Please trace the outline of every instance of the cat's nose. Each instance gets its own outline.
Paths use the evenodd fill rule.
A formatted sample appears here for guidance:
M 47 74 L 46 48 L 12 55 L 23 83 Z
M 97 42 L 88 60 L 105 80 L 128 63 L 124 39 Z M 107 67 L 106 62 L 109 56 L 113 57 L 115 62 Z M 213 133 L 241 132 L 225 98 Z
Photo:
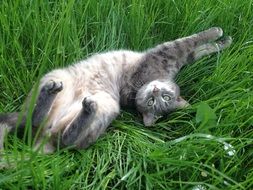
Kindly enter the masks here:
M 153 89 L 153 94 L 158 95 L 158 94 L 160 90 L 160 89 L 155 86 Z

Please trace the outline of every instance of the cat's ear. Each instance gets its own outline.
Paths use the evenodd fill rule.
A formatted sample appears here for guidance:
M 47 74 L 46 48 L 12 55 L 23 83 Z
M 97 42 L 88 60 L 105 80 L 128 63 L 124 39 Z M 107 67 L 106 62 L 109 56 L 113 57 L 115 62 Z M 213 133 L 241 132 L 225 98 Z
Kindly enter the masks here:
M 144 113 L 142 114 L 143 118 L 143 121 L 145 126 L 150 126 L 154 124 L 156 120 L 155 115 L 151 113 Z
M 176 108 L 179 109 L 185 108 L 189 106 L 190 106 L 190 104 L 180 96 L 179 96 L 176 101 Z

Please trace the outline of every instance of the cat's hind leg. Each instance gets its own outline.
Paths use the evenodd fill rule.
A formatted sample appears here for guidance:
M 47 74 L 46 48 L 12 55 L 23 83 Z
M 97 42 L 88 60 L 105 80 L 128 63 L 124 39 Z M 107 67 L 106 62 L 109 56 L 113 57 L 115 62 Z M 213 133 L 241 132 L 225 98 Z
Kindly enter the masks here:
M 43 122 L 49 117 L 50 111 L 53 105 L 53 103 L 58 93 L 63 90 L 63 83 L 50 79 L 42 84 L 40 88 L 39 94 L 36 100 L 36 102 L 32 115 L 32 126 L 37 130 L 39 126 L 40 128 L 41 126 L 44 132 L 44 129 Z M 36 142 L 34 146 L 34 150 L 38 150 L 42 153 L 47 154 L 51 153 L 55 151 L 55 148 L 53 144 L 50 140 L 50 139 L 44 138 L 51 135 L 51 134 L 46 135 L 46 134 L 43 135 L 38 138 L 40 139 L 36 139 Z M 38 132 L 41 130 L 37 131 Z
M 35 103 L 35 107 L 32 114 L 32 121 L 33 131 L 35 132 L 42 122 L 47 115 L 51 107 L 53 101 L 58 92 L 60 92 L 63 88 L 63 86 L 61 82 L 57 82 L 50 80 L 41 87 L 40 91 Z M 30 107 L 31 102 L 31 98 L 30 96 L 25 105 L 26 109 L 24 113 L 18 113 L 18 112 L 2 114 L 0 116 L 0 150 L 3 149 L 3 142 L 6 135 L 10 132 L 10 133 L 14 133 L 17 125 L 17 130 L 21 132 L 22 131 L 23 132 L 26 125 L 28 110 Z
M 80 112 L 69 125 L 70 126 L 67 126 L 62 136 L 62 140 L 64 145 L 73 145 L 74 143 L 77 139 L 79 135 L 82 131 L 83 130 L 90 125 L 94 118 L 96 114 L 97 110 L 97 105 L 96 101 L 92 100 L 92 98 L 90 97 L 85 97 L 83 101 L 82 102 L 82 108 Z
M 110 94 L 104 92 L 100 92 L 92 96 L 88 99 L 84 100 L 83 104 L 83 108 L 81 112 L 78 116 L 65 130 L 62 135 L 62 143 L 67 146 L 73 145 L 77 148 L 86 148 L 96 141 L 98 138 L 106 129 L 109 126 L 113 119 L 115 119 L 119 113 L 120 110 L 119 105 L 119 100 L 114 99 Z
M 63 85 L 62 82 L 57 82 L 53 80 L 50 80 L 42 86 L 38 96 L 32 116 L 32 125 L 38 127 L 43 121 L 49 112 L 53 102 L 57 94 L 63 89 Z

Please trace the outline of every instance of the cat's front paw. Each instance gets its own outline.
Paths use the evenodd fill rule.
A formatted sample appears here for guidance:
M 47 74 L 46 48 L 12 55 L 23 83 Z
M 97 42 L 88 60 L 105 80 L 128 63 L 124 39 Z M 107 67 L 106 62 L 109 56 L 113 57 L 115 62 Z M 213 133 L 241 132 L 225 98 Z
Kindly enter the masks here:
M 209 30 L 204 31 L 205 35 L 208 37 L 209 41 L 214 41 L 218 39 L 223 36 L 223 32 L 222 28 L 218 27 L 213 27 L 211 28 L 207 29 Z
M 223 49 L 229 47 L 232 43 L 232 37 L 230 36 L 226 36 L 228 37 L 225 37 L 217 41 L 216 43 L 219 47 L 219 48 Z
M 223 35 L 223 31 L 221 27 L 214 27 L 209 30 L 211 30 L 215 33 L 216 33 L 218 37 L 222 37 Z

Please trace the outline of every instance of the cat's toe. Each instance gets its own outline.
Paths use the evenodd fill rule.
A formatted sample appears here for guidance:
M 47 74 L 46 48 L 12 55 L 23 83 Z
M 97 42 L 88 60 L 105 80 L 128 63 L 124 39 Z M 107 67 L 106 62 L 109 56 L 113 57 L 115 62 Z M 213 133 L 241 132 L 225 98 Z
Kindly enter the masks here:
M 51 94 L 60 92 L 63 88 L 63 86 L 62 82 L 56 82 L 52 80 L 50 80 L 44 87 L 44 89 L 50 93 Z
M 83 109 L 89 113 L 95 112 L 97 109 L 97 103 L 89 97 L 85 97 L 82 103 L 83 107 Z
M 224 44 L 223 45 L 227 46 L 231 45 L 232 41 L 232 37 L 230 36 L 225 37 L 223 40 L 220 41 Z
M 223 37 L 223 31 L 221 27 L 214 27 L 215 32 L 216 30 L 217 36 L 221 37 L 222 35 Z
M 223 32 L 222 28 L 218 27 L 213 27 L 208 30 L 207 31 L 207 35 L 208 35 L 214 39 L 214 40 L 219 38 L 222 37 L 223 33 Z
M 218 46 L 222 49 L 229 47 L 232 43 L 232 37 L 230 36 L 226 36 L 228 37 L 225 37 L 221 39 L 216 42 Z

